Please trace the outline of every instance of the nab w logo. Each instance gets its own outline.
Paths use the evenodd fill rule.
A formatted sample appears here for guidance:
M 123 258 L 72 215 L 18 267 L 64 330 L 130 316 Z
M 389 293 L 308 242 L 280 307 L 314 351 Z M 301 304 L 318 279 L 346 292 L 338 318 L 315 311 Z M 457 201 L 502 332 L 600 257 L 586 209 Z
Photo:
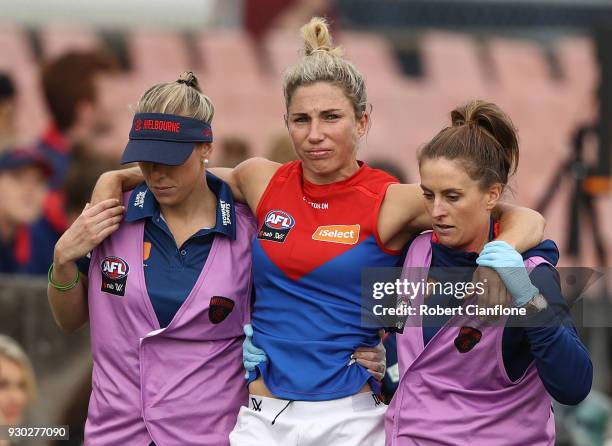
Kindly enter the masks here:
M 262 404 L 263 400 L 258 400 L 255 398 L 251 397 L 251 401 L 252 409 L 257 412 L 261 412 L 262 408 Z

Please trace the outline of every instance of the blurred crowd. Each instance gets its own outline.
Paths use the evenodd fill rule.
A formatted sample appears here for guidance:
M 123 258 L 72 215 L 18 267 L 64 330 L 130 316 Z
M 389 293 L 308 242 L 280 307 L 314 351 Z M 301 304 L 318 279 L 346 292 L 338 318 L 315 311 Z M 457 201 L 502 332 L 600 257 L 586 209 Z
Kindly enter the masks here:
M 46 274 L 52 260 L 54 244 L 62 233 L 79 214 L 87 201 L 92 187 L 100 173 L 115 166 L 117 161 L 95 150 L 97 139 L 109 131 L 108 116 L 105 112 L 98 85 L 101 76 L 115 72 L 117 66 L 112 57 L 102 52 L 75 52 L 66 54 L 45 64 L 41 69 L 40 80 L 51 121 L 44 132 L 36 141 L 24 142 L 16 132 L 15 118 L 18 104 L 14 80 L 5 74 L 0 74 L 0 181 L 4 194 L 0 206 L 0 273 Z

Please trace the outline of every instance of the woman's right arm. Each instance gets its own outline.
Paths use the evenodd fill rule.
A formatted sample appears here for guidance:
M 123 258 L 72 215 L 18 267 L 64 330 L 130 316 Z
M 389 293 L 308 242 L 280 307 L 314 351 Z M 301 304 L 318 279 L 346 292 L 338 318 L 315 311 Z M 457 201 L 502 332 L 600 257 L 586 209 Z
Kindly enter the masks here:
M 96 183 L 92 193 L 91 204 L 94 206 L 103 201 L 109 199 L 117 199 L 121 204 L 123 197 L 123 192 L 133 189 L 145 180 L 139 167 L 132 167 L 124 169 L 109 171 L 102 174 Z
M 123 216 L 124 208 L 117 199 L 109 199 L 92 206 L 88 204 L 81 214 L 56 243 L 54 254 L 54 261 L 50 278 L 54 283 L 62 285 L 72 283 L 79 273 L 76 261 L 89 253 L 107 237 L 118 229 Z M 79 277 L 75 287 L 69 290 L 61 291 L 49 283 L 47 294 L 54 318 L 62 330 L 68 334 L 73 332 L 85 324 L 88 319 L 87 290 L 87 277 Z
M 254 214 L 261 198 L 275 172 L 280 168 L 281 164 L 259 157 L 256 157 L 245 160 L 233 169 L 227 168 L 210 168 L 211 172 L 227 183 L 231 188 L 235 200 L 241 202 L 246 203 Z
M 231 188 L 233 197 L 236 201 L 248 204 L 254 214 L 260 200 L 270 180 L 281 164 L 270 161 L 264 158 L 257 157 L 248 159 L 241 163 L 235 168 L 224 168 L 218 167 L 209 169 L 212 173 L 227 183 Z M 110 171 L 101 175 L 97 182 L 92 195 L 91 204 L 95 205 L 106 199 L 113 198 L 122 201 L 123 192 L 134 188 L 144 180 L 139 167 Z

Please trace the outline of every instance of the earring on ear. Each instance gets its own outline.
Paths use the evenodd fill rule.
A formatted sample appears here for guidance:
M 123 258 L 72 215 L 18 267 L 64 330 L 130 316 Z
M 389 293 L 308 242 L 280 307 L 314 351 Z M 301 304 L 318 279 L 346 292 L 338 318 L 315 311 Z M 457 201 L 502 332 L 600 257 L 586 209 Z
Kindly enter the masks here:
M 207 165 L 208 167 L 209 161 L 206 157 L 204 160 L 203 158 L 203 162 L 206 167 Z

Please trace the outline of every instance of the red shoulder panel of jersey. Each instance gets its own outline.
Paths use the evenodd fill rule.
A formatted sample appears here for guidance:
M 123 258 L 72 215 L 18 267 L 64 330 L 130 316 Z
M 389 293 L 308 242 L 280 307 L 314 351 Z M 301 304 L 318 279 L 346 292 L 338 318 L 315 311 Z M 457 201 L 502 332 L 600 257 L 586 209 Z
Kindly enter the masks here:
M 360 169 L 348 179 L 339 182 L 323 185 L 312 184 L 303 178 L 301 162 L 296 161 L 282 166 L 271 180 L 261 200 L 257 210 L 258 230 L 257 241 L 271 261 L 290 278 L 296 280 L 313 270 L 323 266 L 375 234 L 380 205 L 389 184 L 397 182 L 393 177 L 381 171 L 372 169 L 360 161 Z

